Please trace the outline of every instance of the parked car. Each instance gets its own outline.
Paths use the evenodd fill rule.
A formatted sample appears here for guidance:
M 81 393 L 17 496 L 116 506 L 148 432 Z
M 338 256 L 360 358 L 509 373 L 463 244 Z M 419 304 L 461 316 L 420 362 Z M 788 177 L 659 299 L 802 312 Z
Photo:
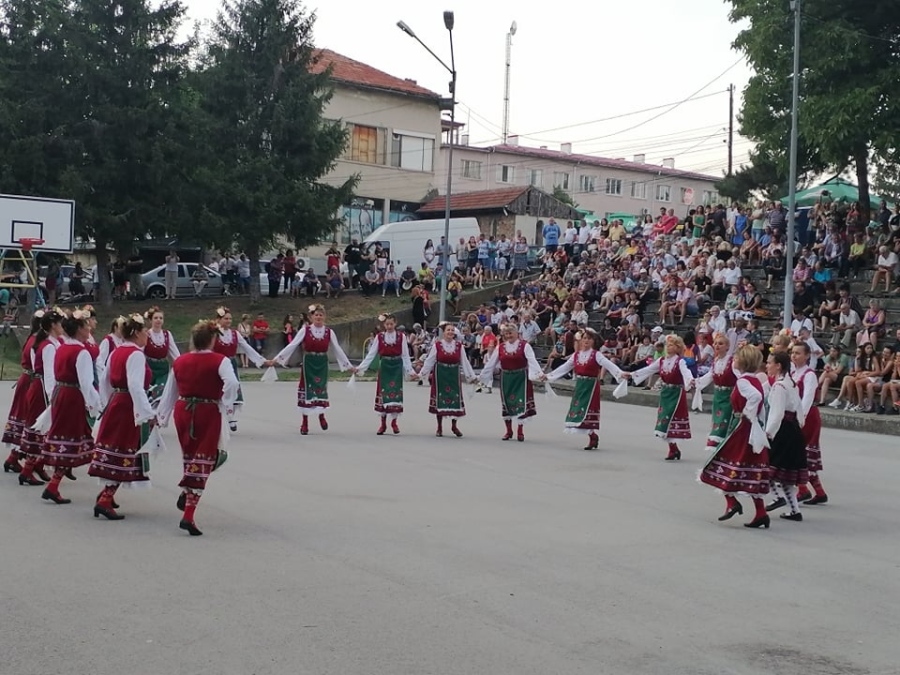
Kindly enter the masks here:
M 166 298 L 165 277 L 165 264 L 160 266 L 142 275 L 142 283 L 145 296 L 149 299 L 159 300 Z M 189 263 L 179 263 L 178 276 L 176 283 L 176 298 L 191 298 L 195 296 L 193 281 L 193 275 L 197 268 L 199 263 L 187 262 Z M 222 276 L 217 272 L 203 265 L 208 277 L 208 283 L 201 293 L 201 297 L 216 297 L 224 294 L 224 286 Z

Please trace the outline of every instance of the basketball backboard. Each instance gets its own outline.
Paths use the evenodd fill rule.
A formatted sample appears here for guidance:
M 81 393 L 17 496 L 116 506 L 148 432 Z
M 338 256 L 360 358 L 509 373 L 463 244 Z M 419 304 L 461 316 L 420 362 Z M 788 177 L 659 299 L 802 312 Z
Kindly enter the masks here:
M 34 252 L 63 253 L 72 253 L 74 246 L 74 229 L 75 201 L 26 196 L 6 195 L 0 194 L 0 249 L 22 249 L 21 240 L 43 240 L 43 244 L 33 245 Z

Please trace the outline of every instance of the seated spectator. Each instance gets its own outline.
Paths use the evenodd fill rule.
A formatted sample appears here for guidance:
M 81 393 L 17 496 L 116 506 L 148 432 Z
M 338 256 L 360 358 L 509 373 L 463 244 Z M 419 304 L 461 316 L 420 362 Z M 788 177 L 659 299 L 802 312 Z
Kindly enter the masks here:
M 900 414 L 898 410 L 898 396 L 900 396 L 900 353 L 894 351 L 893 365 L 890 371 L 890 376 L 885 378 L 881 390 L 880 405 L 877 412 L 879 414 L 895 415 Z M 887 397 L 891 397 L 891 407 L 886 409 Z
M 364 274 L 360 280 L 360 287 L 364 296 L 369 297 L 376 292 L 380 281 L 380 276 L 376 269 L 375 265 L 370 265 L 368 269 Z
M 885 329 L 886 317 L 885 312 L 881 307 L 877 299 L 871 299 L 869 303 L 869 308 L 862 318 L 862 329 L 857 335 L 857 344 L 861 345 L 870 343 L 877 344 L 879 338 L 885 336 Z
M 396 297 L 400 297 L 400 279 L 395 269 L 393 264 L 389 264 L 383 275 L 382 282 L 382 297 L 385 297 L 387 293 L 393 293 Z
M 194 290 L 195 298 L 200 298 L 204 289 L 208 284 L 208 275 L 205 269 L 202 265 L 197 265 L 192 275 L 192 283 Z
M 820 406 L 825 405 L 825 400 L 830 388 L 836 385 L 843 377 L 846 374 L 849 362 L 848 358 L 837 346 L 832 346 L 824 360 L 824 364 L 822 372 L 819 378 L 819 395 L 817 404 Z
M 325 288 L 327 298 L 336 298 L 340 296 L 344 287 L 343 279 L 337 267 L 332 267 L 329 271 L 326 279 Z
M 897 254 L 895 253 L 886 246 L 881 246 L 878 252 L 878 256 L 871 286 L 870 292 L 875 292 L 878 283 L 883 281 L 885 294 L 889 292 L 891 283 L 895 277 L 898 260 Z
M 313 268 L 306 269 L 306 271 L 302 279 L 301 285 L 304 290 L 307 297 L 315 297 L 319 291 L 320 287 L 320 283 L 318 277 L 315 273 Z
M 841 304 L 838 316 L 838 323 L 833 328 L 832 346 L 836 348 L 840 344 L 846 348 L 850 347 L 854 337 L 860 329 L 861 325 L 861 319 L 857 313 L 850 307 L 849 303 Z

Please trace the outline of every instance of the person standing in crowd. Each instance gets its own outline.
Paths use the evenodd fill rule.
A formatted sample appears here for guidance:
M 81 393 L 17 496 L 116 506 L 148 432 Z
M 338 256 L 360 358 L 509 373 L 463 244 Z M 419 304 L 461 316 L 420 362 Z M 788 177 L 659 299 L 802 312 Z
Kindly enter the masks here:
M 593 329 L 585 328 L 574 335 L 579 348 L 561 365 L 550 373 L 544 375 L 541 379 L 548 383 L 561 379 L 573 371 L 575 378 L 575 386 L 565 423 L 565 433 L 588 434 L 590 440 L 584 450 L 597 450 L 599 446 L 599 436 L 601 408 L 602 380 L 604 370 L 618 380 L 627 375 L 599 351 L 601 338 Z
M 760 426 L 760 419 L 763 409 L 763 386 L 757 374 L 762 364 L 762 354 L 757 348 L 747 345 L 738 350 L 734 357 L 734 366 L 738 374 L 734 385 L 729 391 L 730 396 L 727 429 L 700 473 L 700 482 L 720 490 L 725 495 L 726 511 L 717 519 L 724 522 L 744 512 L 736 496 L 741 493 L 750 495 L 755 505 L 755 518 L 744 526 L 749 528 L 768 527 L 769 521 L 763 498 L 769 491 L 769 477 L 768 456 L 764 435 Z M 732 359 L 728 357 L 727 361 L 730 370 Z
M 100 397 L 105 406 L 97 434 L 89 474 L 99 479 L 104 486 L 94 506 L 94 518 L 102 516 L 109 520 L 123 520 L 124 516 L 116 512 L 115 494 L 122 484 L 132 487 L 142 484 L 149 485 L 149 467 L 147 455 L 138 455 L 145 429 L 155 425 L 156 415 L 146 394 L 152 375 L 142 350 L 147 341 L 147 332 L 143 316 L 136 314 L 126 318 L 122 326 L 123 344 L 114 351 L 100 383 Z
M 443 437 L 443 417 L 451 417 L 451 432 L 459 438 L 463 435 L 458 426 L 458 419 L 466 415 L 465 403 L 462 388 L 463 377 L 467 382 L 475 382 L 476 376 L 467 357 L 461 341 L 457 338 L 455 326 L 448 321 L 438 327 L 441 335 L 441 339 L 435 339 L 416 378 L 422 380 L 430 378 L 431 386 L 429 404 L 429 413 L 436 416 L 437 424 L 436 437 Z
M 292 249 L 288 249 L 283 260 L 283 264 L 282 271 L 284 283 L 284 293 L 290 293 L 295 276 L 298 272 L 298 261 Z
M 347 264 L 350 284 L 350 288 L 356 288 L 366 269 L 360 271 L 360 267 L 363 262 L 363 253 L 362 248 L 359 244 L 358 239 L 353 238 L 348 246 L 344 250 L 344 262 Z
M 492 384 L 495 373 L 499 370 L 502 411 L 502 416 L 507 430 L 502 440 L 510 440 L 513 436 L 513 421 L 517 426 L 517 441 L 524 442 L 524 425 L 528 419 L 536 415 L 536 410 L 532 380 L 541 378 L 542 371 L 529 342 L 520 338 L 517 327 L 513 324 L 506 324 L 501 327 L 501 333 L 503 340 L 498 349 L 494 350 L 486 361 L 480 376 L 483 385 L 488 386 Z
M 250 263 L 245 254 L 241 253 L 236 263 L 236 267 L 238 279 L 239 292 L 243 294 L 248 294 L 250 290 L 250 278 L 251 274 L 250 269 Z
M 768 394 L 768 413 L 765 431 L 769 441 L 770 478 L 776 499 L 766 507 L 768 512 L 787 504 L 791 513 L 779 515 L 783 520 L 803 521 L 797 497 L 798 485 L 805 485 L 808 481 L 807 458 L 803 433 L 801 429 L 803 421 L 797 419 L 802 413 L 802 404 L 799 394 L 790 374 L 791 362 L 788 352 L 773 352 L 767 360 L 767 375 L 772 383 Z M 768 527 L 768 522 L 756 526 Z
M 216 312 L 219 329 L 213 344 L 213 351 L 228 358 L 232 365 L 236 378 L 240 380 L 239 376 L 237 354 L 244 354 L 257 368 L 266 362 L 264 357 L 251 347 L 241 334 L 232 328 L 232 313 L 227 307 L 219 307 Z M 237 431 L 237 412 L 243 404 L 243 395 L 239 387 L 233 411 L 229 415 L 229 425 L 231 433 Z
M 148 393 L 151 402 L 156 401 L 167 381 L 171 363 L 180 355 L 174 336 L 164 326 L 164 314 L 159 307 L 152 307 L 143 315 L 151 327 L 147 333 L 147 342 L 143 350 L 152 374 L 151 389 Z
M 195 512 L 211 473 L 224 464 L 227 454 L 224 447 L 229 434 L 223 427 L 223 422 L 232 413 L 240 385 L 229 360 L 211 349 L 220 331 L 216 322 L 200 322 L 192 328 L 193 351 L 178 358 L 174 363 L 159 404 L 158 417 L 160 425 L 164 427 L 173 418 L 183 458 L 183 476 L 178 486 L 183 490 L 176 503 L 177 508 L 184 512 L 178 527 L 193 536 L 203 535 L 195 523 Z
M 180 260 L 175 250 L 171 249 L 165 260 L 165 278 L 166 300 L 174 300 L 176 297 L 176 292 L 179 264 Z
M 64 334 L 56 351 L 54 363 L 55 388 L 50 400 L 50 422 L 42 452 L 42 460 L 48 466 L 54 467 L 54 472 L 42 495 L 42 499 L 58 504 L 69 504 L 72 500 L 61 497 L 60 486 L 63 478 L 72 476 L 72 469 L 91 463 L 94 446 L 94 440 L 89 420 L 96 417 L 100 409 L 100 397 L 94 385 L 94 363 L 85 345 L 90 333 L 88 324 L 89 314 L 77 309 L 63 318 L 62 323 Z
M 302 411 L 301 435 L 309 434 L 308 414 L 317 414 L 322 431 L 328 430 L 328 424 L 325 414 L 330 405 L 328 390 L 329 373 L 328 352 L 332 350 L 342 372 L 351 369 L 352 365 L 340 345 L 334 332 L 325 325 L 325 308 L 321 305 L 312 305 L 309 310 L 312 323 L 301 327 L 293 341 L 283 349 L 271 360 L 264 363 L 269 366 L 279 365 L 287 367 L 292 356 L 298 349 L 302 349 L 297 405 Z
M 682 339 L 675 335 L 668 335 L 665 340 L 666 356 L 633 373 L 626 373 L 625 377 L 632 378 L 635 384 L 639 384 L 649 376 L 658 373 L 663 384 L 660 394 L 660 402 L 655 430 L 655 435 L 668 443 L 668 453 L 665 459 L 669 461 L 681 459 L 681 452 L 677 441 L 691 439 L 689 411 L 686 392 L 693 386 L 693 378 L 682 356 L 685 350 L 685 345 Z
M 272 298 L 277 298 L 283 275 L 283 266 L 284 254 L 279 252 L 268 264 L 267 268 L 268 296 Z
M 129 296 L 134 299 L 139 299 L 143 298 L 143 284 L 142 280 L 143 268 L 143 260 L 139 251 L 135 251 L 133 255 L 129 257 L 126 263 L 126 272 L 129 284 Z
M 384 330 L 378 333 L 371 343 L 364 359 L 358 366 L 351 368 L 354 374 L 364 374 L 378 357 L 378 370 L 374 408 L 375 412 L 380 416 L 380 425 L 376 433 L 381 436 L 386 432 L 388 415 L 391 419 L 391 429 L 394 434 L 400 434 L 398 419 L 404 411 L 403 385 L 405 377 L 412 377 L 415 373 L 411 359 L 407 336 L 396 328 L 396 320 L 392 314 L 385 314 L 377 317 Z
M 554 218 L 549 218 L 547 224 L 543 225 L 542 232 L 542 236 L 546 252 L 552 254 L 557 251 L 560 238 L 562 234 L 561 230 Z

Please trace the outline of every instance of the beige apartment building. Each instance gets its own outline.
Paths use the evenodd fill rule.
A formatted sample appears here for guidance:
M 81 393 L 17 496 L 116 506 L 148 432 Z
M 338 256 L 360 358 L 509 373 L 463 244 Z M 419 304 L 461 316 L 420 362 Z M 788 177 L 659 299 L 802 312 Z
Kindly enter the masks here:
M 313 70 L 320 72 L 330 67 L 335 90 L 324 117 L 344 120 L 349 132 L 348 146 L 332 172 L 324 181 L 338 183 L 357 173 L 360 177 L 355 199 L 344 207 L 344 226 L 338 234 L 341 241 L 348 242 L 351 237 L 363 238 L 383 223 L 415 218 L 414 214 L 429 193 L 437 187 L 436 170 L 445 177 L 446 170 L 440 168 L 441 126 L 440 95 L 420 86 L 413 80 L 399 78 L 327 49 L 317 51 L 318 61 Z
M 720 178 L 676 169 L 673 160 L 665 160 L 662 166 L 646 164 L 644 156 L 638 155 L 631 161 L 573 153 L 571 144 L 562 144 L 559 149 L 525 147 L 519 145 L 517 137 L 510 137 L 507 144 L 484 147 L 454 145 L 453 153 L 454 173 L 454 193 L 493 189 L 508 186 L 534 186 L 550 193 L 558 186 L 567 192 L 581 209 L 590 211 L 598 218 L 620 213 L 636 215 L 648 213 L 656 215 L 661 207 L 672 208 L 681 216 L 692 205 L 717 203 L 719 198 L 714 185 Z M 442 149 L 445 166 L 447 148 Z

